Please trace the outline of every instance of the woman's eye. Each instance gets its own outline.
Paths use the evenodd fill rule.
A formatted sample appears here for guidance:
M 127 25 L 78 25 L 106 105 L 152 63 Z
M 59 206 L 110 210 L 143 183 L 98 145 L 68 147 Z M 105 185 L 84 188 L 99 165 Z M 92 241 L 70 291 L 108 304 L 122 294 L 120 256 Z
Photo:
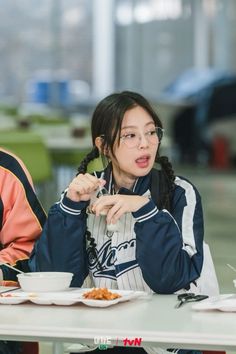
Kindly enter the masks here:
M 132 133 L 128 133 L 130 134 L 125 134 L 124 137 L 126 139 L 131 139 L 136 137 L 136 134 Z
M 155 135 L 156 135 L 156 130 L 151 130 L 150 132 L 149 130 L 146 134 L 150 136 Z

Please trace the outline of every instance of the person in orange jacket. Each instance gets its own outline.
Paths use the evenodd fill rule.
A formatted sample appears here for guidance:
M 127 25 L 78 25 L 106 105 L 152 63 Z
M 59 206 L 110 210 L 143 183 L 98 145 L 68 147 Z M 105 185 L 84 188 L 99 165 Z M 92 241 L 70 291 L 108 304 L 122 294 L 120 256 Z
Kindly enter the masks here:
M 6 286 L 6 282 L 16 280 L 16 272 L 6 267 L 3 263 L 7 263 L 24 271 L 28 270 L 28 259 L 33 247 L 34 243 L 41 233 L 43 225 L 46 219 L 46 215 L 35 193 L 31 176 L 24 164 L 19 158 L 10 152 L 0 148 L 0 282 L 5 281 L 1 283 Z
M 46 215 L 35 193 L 31 176 L 23 162 L 16 156 L 10 152 L 0 148 L 0 285 L 16 285 L 15 281 L 17 280 L 15 271 L 8 268 L 3 264 L 7 263 L 23 271 L 29 271 L 28 264 L 28 260 L 36 239 L 40 236 L 44 223 L 46 219 Z M 35 354 L 39 352 L 38 343 L 34 343 L 9 341 L 0 341 L 0 353 L 9 354 Z

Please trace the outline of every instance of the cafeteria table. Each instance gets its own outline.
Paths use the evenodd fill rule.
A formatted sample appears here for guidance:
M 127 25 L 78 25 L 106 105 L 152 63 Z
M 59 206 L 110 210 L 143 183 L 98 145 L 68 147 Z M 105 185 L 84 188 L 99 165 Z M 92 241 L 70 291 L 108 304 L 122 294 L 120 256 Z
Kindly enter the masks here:
M 213 350 L 236 350 L 236 323 L 235 312 L 207 311 L 197 311 L 192 309 L 192 303 L 186 304 L 178 309 L 174 307 L 177 299 L 175 295 L 156 295 L 136 299 L 106 307 L 91 307 L 81 303 L 68 306 L 52 305 L 38 305 L 29 302 L 15 305 L 0 304 L 0 339 L 7 340 L 32 341 L 45 341 L 54 343 L 54 354 L 63 353 L 63 342 L 94 344 L 95 338 L 109 338 L 112 345 L 122 346 L 135 343 L 145 347 L 154 346 L 165 348 L 179 348 Z

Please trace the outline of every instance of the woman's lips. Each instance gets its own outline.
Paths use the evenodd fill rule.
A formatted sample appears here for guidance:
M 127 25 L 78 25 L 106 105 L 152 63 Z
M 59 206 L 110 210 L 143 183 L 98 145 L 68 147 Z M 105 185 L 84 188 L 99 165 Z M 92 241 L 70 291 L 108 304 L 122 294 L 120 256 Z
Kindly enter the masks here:
M 135 161 L 139 168 L 144 168 L 148 167 L 149 163 L 149 162 L 150 157 L 148 156 L 144 156 L 142 157 L 141 157 L 135 160 Z

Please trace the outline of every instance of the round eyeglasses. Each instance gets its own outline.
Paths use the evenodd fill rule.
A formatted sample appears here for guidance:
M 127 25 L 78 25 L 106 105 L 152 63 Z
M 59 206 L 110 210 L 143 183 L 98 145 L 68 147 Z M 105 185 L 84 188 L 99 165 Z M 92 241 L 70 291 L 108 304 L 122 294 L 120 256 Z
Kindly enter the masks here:
M 148 131 L 144 133 L 144 135 L 146 139 L 150 144 L 154 145 L 158 144 L 162 140 L 164 132 L 164 130 L 163 129 L 159 127 L 155 127 L 155 128 Z M 133 133 L 128 133 L 121 136 L 120 139 L 128 148 L 133 148 L 137 147 L 140 143 L 141 139 L 141 135 L 135 132 L 131 132 Z

